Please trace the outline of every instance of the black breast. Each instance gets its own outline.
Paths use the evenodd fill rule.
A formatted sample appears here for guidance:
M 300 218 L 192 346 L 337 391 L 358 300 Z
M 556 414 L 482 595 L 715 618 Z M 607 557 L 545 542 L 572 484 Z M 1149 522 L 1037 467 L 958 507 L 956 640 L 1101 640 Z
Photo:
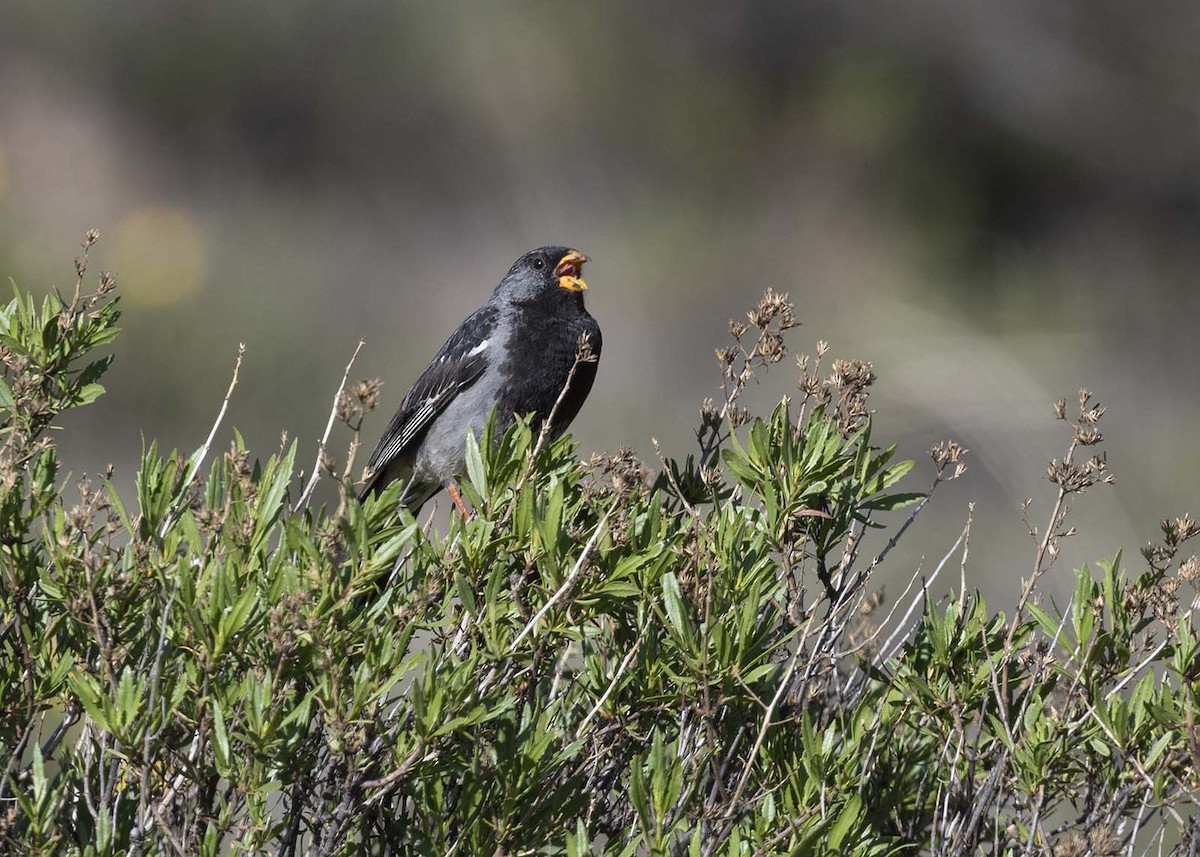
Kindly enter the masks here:
M 513 417 L 533 413 L 535 431 L 550 414 L 569 377 L 577 356 L 580 337 L 587 333 L 595 357 L 599 357 L 602 344 L 599 326 L 583 308 L 581 300 L 562 301 L 557 311 L 521 313 L 514 324 L 506 364 L 503 369 L 504 383 L 497 403 L 498 417 L 506 424 Z M 555 412 L 551 432 L 554 437 L 564 432 L 578 413 L 592 386 L 596 373 L 597 361 L 580 363 L 562 400 Z

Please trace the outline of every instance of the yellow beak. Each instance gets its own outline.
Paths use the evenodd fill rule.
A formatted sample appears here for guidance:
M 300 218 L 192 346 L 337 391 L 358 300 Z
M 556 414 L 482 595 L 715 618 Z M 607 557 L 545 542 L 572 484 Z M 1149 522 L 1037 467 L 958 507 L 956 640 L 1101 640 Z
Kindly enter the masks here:
M 572 250 L 563 257 L 555 268 L 555 273 L 559 278 L 558 284 L 561 288 L 574 292 L 581 292 L 588 289 L 586 282 L 580 277 L 582 265 L 589 260 L 586 256 L 578 251 Z

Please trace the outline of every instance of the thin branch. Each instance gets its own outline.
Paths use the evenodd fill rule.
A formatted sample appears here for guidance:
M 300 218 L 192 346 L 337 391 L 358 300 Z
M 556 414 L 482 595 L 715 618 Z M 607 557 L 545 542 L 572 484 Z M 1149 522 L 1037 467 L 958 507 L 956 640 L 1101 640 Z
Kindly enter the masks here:
M 954 544 L 942 559 L 928 579 L 923 581 L 921 592 L 915 595 L 908 609 L 897 626 L 889 636 L 879 650 L 881 661 L 889 657 L 889 653 L 896 638 L 906 627 L 909 619 L 919 603 L 927 596 L 930 584 L 934 581 L 948 561 L 967 537 L 970 530 L 970 518 Z M 891 618 L 890 612 L 884 624 Z
M 805 650 L 803 645 L 798 645 L 790 660 L 774 696 L 767 707 L 755 741 L 748 754 L 746 763 L 727 807 L 725 815 L 731 820 L 736 811 L 742 794 L 755 766 L 755 758 L 761 747 L 770 728 L 774 711 L 788 688 L 791 676 L 795 670 L 801 655 Z
M 423 742 L 419 742 L 397 768 L 386 776 L 381 778 L 363 782 L 361 787 L 365 790 L 378 788 L 380 790 L 364 801 L 364 807 L 380 802 L 394 784 L 406 776 L 415 764 L 422 759 L 425 753 L 425 747 Z M 438 751 L 433 751 L 427 758 L 436 758 Z
M 737 810 L 741 795 L 753 771 L 756 756 L 761 748 L 772 723 L 774 711 L 785 694 L 798 664 L 799 659 L 806 651 L 805 645 L 814 617 L 810 617 L 803 633 L 781 678 L 777 689 L 766 710 L 755 741 L 749 752 L 740 777 L 724 814 L 726 824 L 720 835 L 714 838 L 706 854 L 712 854 L 723 844 L 733 823 L 733 816 Z
M 1066 516 L 1065 504 L 1067 496 L 1071 494 L 1066 485 L 1060 484 L 1049 522 L 1036 554 L 1032 575 L 1025 583 L 1015 609 L 1005 640 L 1005 651 L 1009 648 L 1016 635 L 1021 622 L 1021 618 L 1038 581 L 1047 568 L 1043 567 L 1046 554 L 1050 552 L 1058 532 Z M 1063 460 L 1064 465 L 1072 465 L 1074 456 L 1079 446 L 1078 439 L 1073 439 Z M 1007 668 L 1004 676 L 1007 687 Z
M 604 529 L 613 507 L 611 507 L 604 514 L 571 571 L 560 587 L 529 621 L 510 646 L 509 654 L 514 653 L 521 640 L 531 632 L 540 620 L 560 598 L 567 592 L 574 582 Z
M 154 663 L 151 672 L 147 711 L 152 716 L 159 696 L 161 671 L 166 646 L 168 618 L 178 591 L 178 583 L 175 584 L 165 604 L 161 615 L 159 639 L 157 644 Z M 144 739 L 141 759 L 143 770 L 140 787 L 137 828 L 144 831 L 148 822 L 147 814 L 151 810 L 149 792 L 151 774 L 153 767 L 152 742 L 157 736 L 147 723 Z
M 1106 703 L 1147 666 L 1155 661 L 1160 653 L 1167 647 L 1170 639 L 1165 639 L 1153 651 L 1132 668 L 1128 675 L 1107 692 L 1104 699 Z M 1181 624 L 1190 622 L 1194 609 L 1188 609 L 1180 619 Z
M 1094 721 L 1111 741 L 1114 748 L 1120 748 L 1122 743 L 1099 715 L 1094 706 L 1088 704 L 1086 715 Z M 1141 777 L 1149 789 L 1157 790 L 1155 781 L 1133 755 L 1127 755 L 1125 758 Z M 1185 821 L 1177 810 L 1170 803 L 1164 803 L 1161 809 L 1167 813 L 1182 827 Z M 1200 806 L 1200 799 L 1192 797 L 1191 802 Z
M 236 387 L 246 347 L 244 343 L 240 343 L 231 380 L 214 423 L 200 451 L 200 455 L 189 466 L 184 482 L 178 494 L 179 498 L 183 498 L 207 456 L 219 427 L 223 420 L 233 393 Z M 165 517 L 159 534 L 159 538 L 164 538 L 170 527 L 177 509 L 172 508 Z
M 366 338 L 360 338 L 352 355 L 344 370 L 340 383 L 334 396 L 331 409 L 324 432 L 319 442 L 318 451 L 309 481 L 301 495 L 296 506 L 297 512 L 307 507 L 320 476 L 322 465 L 326 452 L 328 439 L 335 421 L 339 403 L 351 370 L 358 355 L 366 342 Z
M 622 660 L 610 683 L 592 708 L 582 720 L 576 730 L 576 739 L 581 738 L 585 729 L 590 721 L 597 713 L 607 700 L 614 690 L 640 648 L 649 626 L 648 618 L 644 623 L 634 644 Z

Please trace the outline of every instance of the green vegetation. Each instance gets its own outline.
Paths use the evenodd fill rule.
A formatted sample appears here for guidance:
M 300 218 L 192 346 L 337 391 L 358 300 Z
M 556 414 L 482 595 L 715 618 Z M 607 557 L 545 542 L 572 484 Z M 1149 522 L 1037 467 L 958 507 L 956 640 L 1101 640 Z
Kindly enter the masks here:
M 320 470 L 340 488 L 335 510 L 308 508 L 293 443 L 260 462 L 237 439 L 225 454 L 144 452 L 134 503 L 121 498 L 106 479 L 67 484 L 48 431 L 60 413 L 95 400 L 117 318 L 110 277 L 85 294 L 86 253 L 75 297 L 35 302 L 21 291 L 0 313 L 3 434 L 0 475 L 0 848 L 8 853 L 83 854 L 1021 854 L 1092 855 L 1196 849 L 1200 755 L 1195 691 L 1200 651 L 1184 597 L 1200 573 L 1184 544 L 1200 532 L 1191 518 L 1168 522 L 1139 577 L 1117 560 L 1079 571 L 1074 598 L 1060 610 L 1039 600 L 1037 583 L 1065 536 L 1067 499 L 1108 478 L 1102 459 L 1076 460 L 1099 441 L 1100 410 L 1081 394 L 1068 454 L 1048 471 L 1058 497 L 1013 616 L 997 615 L 968 590 L 934 601 L 917 582 L 895 605 L 883 605 L 872 578 L 929 498 L 901 486 L 912 465 L 873 443 L 866 400 L 871 364 L 800 356 L 800 396 L 760 419 L 738 404 L 748 382 L 784 357 L 793 312 L 785 297 L 768 293 L 719 353 L 725 401 L 703 405 L 695 458 L 659 461 L 657 477 L 627 450 L 580 463 L 568 438 L 548 443 L 526 424 L 470 444 L 464 492 L 478 513 L 439 532 L 395 509 L 399 485 L 360 507 L 325 449 Z M 932 487 L 963 473 L 963 450 L 950 442 L 934 447 Z M 376 395 L 366 382 L 339 397 L 336 413 L 355 429 Z M 863 534 L 892 526 L 872 552 Z

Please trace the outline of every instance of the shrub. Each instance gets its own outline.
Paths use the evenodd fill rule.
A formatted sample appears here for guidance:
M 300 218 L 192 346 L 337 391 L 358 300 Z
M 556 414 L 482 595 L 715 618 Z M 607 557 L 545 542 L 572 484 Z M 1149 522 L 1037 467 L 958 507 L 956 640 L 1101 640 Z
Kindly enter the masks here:
M 103 478 L 79 482 L 68 501 L 49 430 L 60 413 L 95 400 L 118 318 L 111 275 L 85 293 L 88 233 L 74 297 L 35 301 L 20 290 L 0 315 L 4 447 L 0 451 L 0 764 L 0 839 L 9 853 L 264 854 L 1132 854 L 1136 843 L 1192 854 L 1197 846 L 1197 639 L 1181 594 L 1200 577 L 1200 562 L 1183 548 L 1200 530 L 1189 517 L 1164 523 L 1164 542 L 1145 551 L 1149 569 L 1132 579 L 1120 558 L 1078 572 L 1074 597 L 1061 611 L 1039 601 L 1037 584 L 1067 534 L 1066 500 L 1109 477 L 1102 458 L 1078 459 L 1099 441 L 1100 410 L 1085 393 L 1070 427 L 1069 453 L 1047 471 L 1057 499 L 1012 617 L 990 612 L 979 595 L 959 590 L 937 601 L 914 582 L 886 616 L 872 578 L 933 493 L 898 490 L 912 464 L 873 444 L 867 395 L 875 374 L 870 363 L 801 356 L 799 395 L 759 418 L 739 404 L 745 386 L 784 357 L 793 310 L 786 297 L 769 292 L 719 353 L 724 399 L 701 407 L 697 454 L 681 462 L 659 457 L 654 474 L 627 449 L 581 463 L 569 438 L 550 442 L 525 423 L 469 441 L 465 491 L 477 513 L 439 532 L 396 509 L 398 485 L 361 506 L 347 489 L 358 433 L 340 473 L 321 442 L 316 475 L 302 492 L 293 443 L 260 462 L 236 439 L 223 455 L 206 444 L 191 456 L 145 449 L 130 504 Z M 356 431 L 378 388 L 369 381 L 339 392 L 334 413 Z M 963 449 L 950 442 L 933 447 L 933 487 L 964 472 Z M 323 473 L 339 486 L 337 508 L 310 508 L 312 488 Z M 895 528 L 874 554 L 865 551 L 864 534 L 887 524 Z M 969 538 L 969 525 L 938 571 Z

